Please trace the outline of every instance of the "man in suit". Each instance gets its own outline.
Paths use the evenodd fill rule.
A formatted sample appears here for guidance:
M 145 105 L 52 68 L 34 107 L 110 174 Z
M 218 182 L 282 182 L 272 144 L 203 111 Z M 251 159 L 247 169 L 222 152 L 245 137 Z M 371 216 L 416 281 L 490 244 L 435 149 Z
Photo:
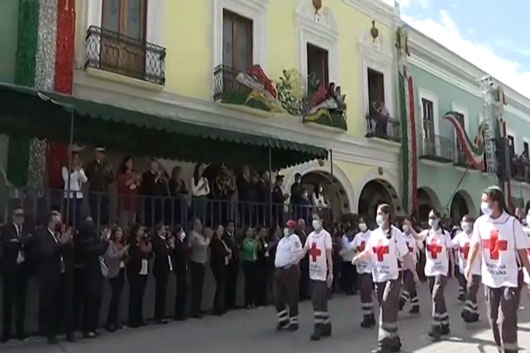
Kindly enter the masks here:
M 43 325 L 42 329 L 50 344 L 58 344 L 57 335 L 60 329 L 59 324 L 63 324 L 67 340 L 71 342 L 75 340 L 73 335 L 74 329 L 72 317 L 72 283 L 74 259 L 72 229 L 63 226 L 61 213 L 57 211 L 52 211 L 49 217 L 47 227 L 43 227 L 37 237 L 36 254 L 39 261 L 38 270 L 40 289 L 39 311 L 41 316 L 38 321 Z
M 26 304 L 26 293 L 28 281 L 30 275 L 31 249 L 31 242 L 33 238 L 32 230 L 28 225 L 24 223 L 24 210 L 20 207 L 16 207 L 13 212 L 12 217 L 12 222 L 4 226 L 1 230 L 0 244 L 3 249 L 3 254 L 2 269 L 4 281 L 3 312 L 3 334 L 2 341 L 7 342 L 11 337 L 12 310 L 15 309 L 16 333 L 18 340 L 25 340 L 24 324 Z
M 95 149 L 95 159 L 86 166 L 86 173 L 89 183 L 89 193 L 90 209 L 91 215 L 97 225 L 107 224 L 109 220 L 109 186 L 113 181 L 113 175 L 111 167 L 105 160 L 105 148 L 100 146 Z
M 271 197 L 273 205 L 273 224 L 280 226 L 284 224 L 283 220 L 284 206 L 284 202 L 289 198 L 289 194 L 283 193 L 283 187 L 284 175 L 277 175 L 274 186 L 272 192 Z
M 153 229 L 155 225 L 163 220 L 163 197 L 169 196 L 169 190 L 167 182 L 167 178 L 161 166 L 159 161 L 153 158 L 150 163 L 150 170 L 146 171 L 142 176 L 142 194 L 145 195 L 144 208 L 145 215 L 144 220 L 145 226 L 148 228 Z
M 175 315 L 174 316 L 175 320 L 180 321 L 185 320 L 186 316 L 186 307 L 188 283 L 188 273 L 190 249 L 186 240 L 186 234 L 181 226 L 177 226 L 174 233 L 175 237 L 174 248 L 173 252 L 174 268 L 176 279 Z
M 153 270 L 153 274 L 155 278 L 156 285 L 155 296 L 155 311 L 154 315 L 156 323 L 161 324 L 166 324 L 165 315 L 165 309 L 167 290 L 167 286 L 169 275 L 173 270 L 173 261 L 171 255 L 175 246 L 174 243 L 174 239 L 163 224 L 159 224 L 156 228 L 156 233 L 152 238 L 152 243 L 153 251 L 155 256 Z
M 239 247 L 236 241 L 234 231 L 235 233 L 235 226 L 233 221 L 229 221 L 226 226 L 224 234 L 222 235 L 222 239 L 227 246 L 232 252 L 232 255 L 226 267 L 226 282 L 225 305 L 226 310 L 235 309 L 236 295 L 237 282 L 239 267 L 240 266 L 239 259 Z

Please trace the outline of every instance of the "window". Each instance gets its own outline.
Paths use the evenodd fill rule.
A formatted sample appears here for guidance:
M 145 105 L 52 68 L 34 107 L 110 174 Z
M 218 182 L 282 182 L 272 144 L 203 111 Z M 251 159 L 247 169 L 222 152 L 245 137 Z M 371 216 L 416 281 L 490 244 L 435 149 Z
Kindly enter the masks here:
M 422 99 L 423 122 L 424 134 L 425 138 L 429 140 L 433 139 L 435 131 L 434 126 L 434 117 L 433 102 L 427 99 L 423 98 Z
M 307 59 L 308 77 L 315 77 L 319 82 L 327 87 L 329 83 L 328 58 L 328 52 L 323 49 L 308 43 L 307 46 Z
M 229 11 L 225 10 L 223 12 L 223 65 L 231 67 L 239 71 L 246 71 L 249 67 L 253 65 L 253 21 Z
M 378 106 L 381 105 L 385 105 L 385 95 L 384 78 L 384 74 L 378 71 L 368 68 L 368 91 L 370 107 L 370 112 L 376 104 Z
M 145 44 L 147 11 L 147 0 L 103 0 L 101 45 L 100 68 L 125 74 L 134 77 L 143 78 L 145 69 L 145 54 L 146 48 Z

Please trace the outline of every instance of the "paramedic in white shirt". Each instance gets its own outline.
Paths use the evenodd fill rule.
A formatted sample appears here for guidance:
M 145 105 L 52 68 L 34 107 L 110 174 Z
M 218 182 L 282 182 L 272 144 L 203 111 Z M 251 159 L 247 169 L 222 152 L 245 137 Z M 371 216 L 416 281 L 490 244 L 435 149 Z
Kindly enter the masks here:
M 403 285 L 400 300 L 400 304 L 399 308 L 400 312 L 409 301 L 411 305 L 409 312 L 411 314 L 419 314 L 420 310 L 418 292 L 415 280 L 411 269 L 405 268 L 403 270 Z M 409 220 L 405 220 L 402 227 L 404 239 L 407 244 L 409 251 L 412 255 L 413 263 L 413 269 L 417 269 L 417 264 L 419 257 L 419 253 L 420 249 L 423 249 L 423 243 L 416 240 L 410 230 L 413 226 Z
M 478 218 L 475 223 L 471 243 L 471 249 L 465 273 L 468 284 L 472 284 L 472 269 L 475 261 L 482 261 L 482 282 L 486 288 L 486 299 L 488 307 L 488 317 L 499 352 L 508 353 L 514 353 L 518 352 L 517 335 L 517 314 L 521 288 L 519 280 L 519 260 L 526 270 L 530 270 L 530 264 L 527 254 L 529 242 L 521 224 L 516 218 L 507 213 L 504 194 L 496 185 L 486 189 L 482 195 L 481 211 L 484 215 Z

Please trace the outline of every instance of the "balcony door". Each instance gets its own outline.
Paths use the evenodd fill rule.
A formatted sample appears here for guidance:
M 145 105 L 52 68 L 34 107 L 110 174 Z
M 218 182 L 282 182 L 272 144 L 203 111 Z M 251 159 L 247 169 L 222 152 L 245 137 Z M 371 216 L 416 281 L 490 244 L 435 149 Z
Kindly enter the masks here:
M 253 65 L 253 22 L 249 19 L 224 9 L 223 16 L 223 65 L 230 67 L 239 72 L 246 70 Z
M 129 76 L 139 78 L 143 78 L 145 70 L 146 38 L 147 0 L 103 0 L 100 63 L 102 69 L 112 71 Z
M 423 124 L 424 151 L 423 152 L 428 155 L 432 156 L 436 156 L 436 142 L 434 120 L 433 102 L 427 99 L 422 98 Z

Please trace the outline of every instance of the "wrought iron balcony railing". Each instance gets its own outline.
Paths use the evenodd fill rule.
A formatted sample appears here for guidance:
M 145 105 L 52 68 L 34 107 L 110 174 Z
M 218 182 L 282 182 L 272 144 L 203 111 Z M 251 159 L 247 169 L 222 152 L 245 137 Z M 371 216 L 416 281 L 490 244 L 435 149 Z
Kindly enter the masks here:
M 112 31 L 93 26 L 87 30 L 86 43 L 86 59 L 85 68 L 89 67 L 116 73 L 149 82 L 161 85 L 165 85 L 165 66 L 166 48 Z
M 512 159 L 511 164 L 511 172 L 512 178 L 518 181 L 530 183 L 530 160 L 520 157 Z
M 214 68 L 214 102 L 219 100 L 227 103 L 240 104 L 244 104 L 251 90 L 246 86 L 237 81 L 237 76 L 241 71 L 231 67 L 222 65 L 220 65 Z
M 375 137 L 383 139 L 397 142 L 401 142 L 401 125 L 399 121 L 391 119 L 385 120 L 376 120 L 369 116 L 366 117 L 367 127 L 367 132 L 365 136 L 368 138 L 373 138 Z
M 452 139 L 432 134 L 422 136 L 421 140 L 420 159 L 426 159 L 433 160 L 438 162 L 449 163 L 453 162 L 454 156 L 454 143 Z

